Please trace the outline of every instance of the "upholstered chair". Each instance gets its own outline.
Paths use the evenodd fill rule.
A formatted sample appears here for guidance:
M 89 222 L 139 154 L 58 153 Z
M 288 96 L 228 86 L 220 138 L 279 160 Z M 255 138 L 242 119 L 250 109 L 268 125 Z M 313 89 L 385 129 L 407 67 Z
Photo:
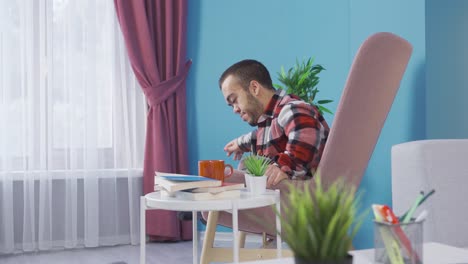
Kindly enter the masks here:
M 412 52 L 412 45 L 402 38 L 394 34 L 386 32 L 381 32 L 372 35 L 366 39 L 359 49 L 353 62 L 337 108 L 327 143 L 318 170 L 325 184 L 330 183 L 339 177 L 344 177 L 348 183 L 358 187 L 360 183 L 398 89 Z M 232 226 L 232 217 L 229 212 L 210 212 L 207 218 L 207 227 L 203 244 L 201 263 L 205 264 L 211 262 L 232 262 L 232 253 L 230 248 L 221 248 L 213 247 L 216 225 Z M 239 211 L 239 229 L 246 232 L 260 234 L 265 233 L 269 236 L 274 236 L 276 231 L 273 229 L 275 217 L 271 207 L 259 208 Z M 240 248 L 240 261 L 276 257 L 276 249 L 254 249 Z M 307 181 L 293 181 L 294 185 L 308 185 L 313 191 L 314 185 L 314 179 Z M 282 203 L 288 189 L 283 182 L 275 187 L 281 190 Z M 240 241 L 245 240 L 245 232 L 240 234 Z M 291 255 L 290 251 L 282 255 Z

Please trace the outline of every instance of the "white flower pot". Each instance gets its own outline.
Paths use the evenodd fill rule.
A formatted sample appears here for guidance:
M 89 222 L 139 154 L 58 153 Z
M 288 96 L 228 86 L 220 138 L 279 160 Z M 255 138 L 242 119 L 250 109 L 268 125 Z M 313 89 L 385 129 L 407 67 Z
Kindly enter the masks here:
M 254 176 L 249 174 L 245 174 L 245 179 L 247 190 L 253 194 L 261 194 L 265 193 L 266 190 L 267 176 Z

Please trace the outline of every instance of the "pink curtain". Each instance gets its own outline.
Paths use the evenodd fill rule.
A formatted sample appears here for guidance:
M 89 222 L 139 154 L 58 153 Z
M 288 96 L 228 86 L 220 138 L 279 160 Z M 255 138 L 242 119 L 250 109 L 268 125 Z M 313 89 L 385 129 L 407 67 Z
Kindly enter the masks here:
M 187 6 L 186 0 L 114 0 L 117 15 L 125 41 L 127 50 L 133 69 L 146 97 L 149 109 L 147 120 L 143 189 L 145 194 L 154 191 L 154 174 L 155 170 L 166 172 L 188 173 L 187 142 L 186 113 L 186 92 L 185 81 L 192 61 L 186 61 L 186 28 Z M 184 234 L 182 226 L 175 212 L 159 210 L 149 210 L 146 217 L 146 230 L 153 240 L 170 240 L 191 239 L 191 227 L 188 231 L 190 234 Z

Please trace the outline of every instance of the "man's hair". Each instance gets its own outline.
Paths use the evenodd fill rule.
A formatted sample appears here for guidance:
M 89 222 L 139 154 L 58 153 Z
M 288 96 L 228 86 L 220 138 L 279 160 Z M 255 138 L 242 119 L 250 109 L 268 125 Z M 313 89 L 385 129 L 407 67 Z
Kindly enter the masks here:
M 242 86 L 244 90 L 247 90 L 251 81 L 255 80 L 268 89 L 275 90 L 273 86 L 271 77 L 266 67 L 261 63 L 255 60 L 250 59 L 246 59 L 238 62 L 234 64 L 224 71 L 219 80 L 219 88 L 228 76 L 232 75 L 237 78 L 238 82 Z

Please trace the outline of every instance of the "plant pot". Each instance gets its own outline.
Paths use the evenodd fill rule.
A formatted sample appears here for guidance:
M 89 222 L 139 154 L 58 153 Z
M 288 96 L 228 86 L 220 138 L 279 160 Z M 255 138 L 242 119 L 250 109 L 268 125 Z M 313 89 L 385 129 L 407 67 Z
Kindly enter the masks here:
M 295 264 L 351 264 L 353 263 L 353 259 L 352 255 L 347 255 L 345 259 L 341 260 L 330 261 L 312 260 L 305 260 L 295 256 L 294 258 L 295 262 Z
M 250 193 L 255 194 L 261 194 L 265 193 L 266 189 L 267 176 L 254 176 L 249 174 L 245 174 L 245 180 L 247 189 Z

